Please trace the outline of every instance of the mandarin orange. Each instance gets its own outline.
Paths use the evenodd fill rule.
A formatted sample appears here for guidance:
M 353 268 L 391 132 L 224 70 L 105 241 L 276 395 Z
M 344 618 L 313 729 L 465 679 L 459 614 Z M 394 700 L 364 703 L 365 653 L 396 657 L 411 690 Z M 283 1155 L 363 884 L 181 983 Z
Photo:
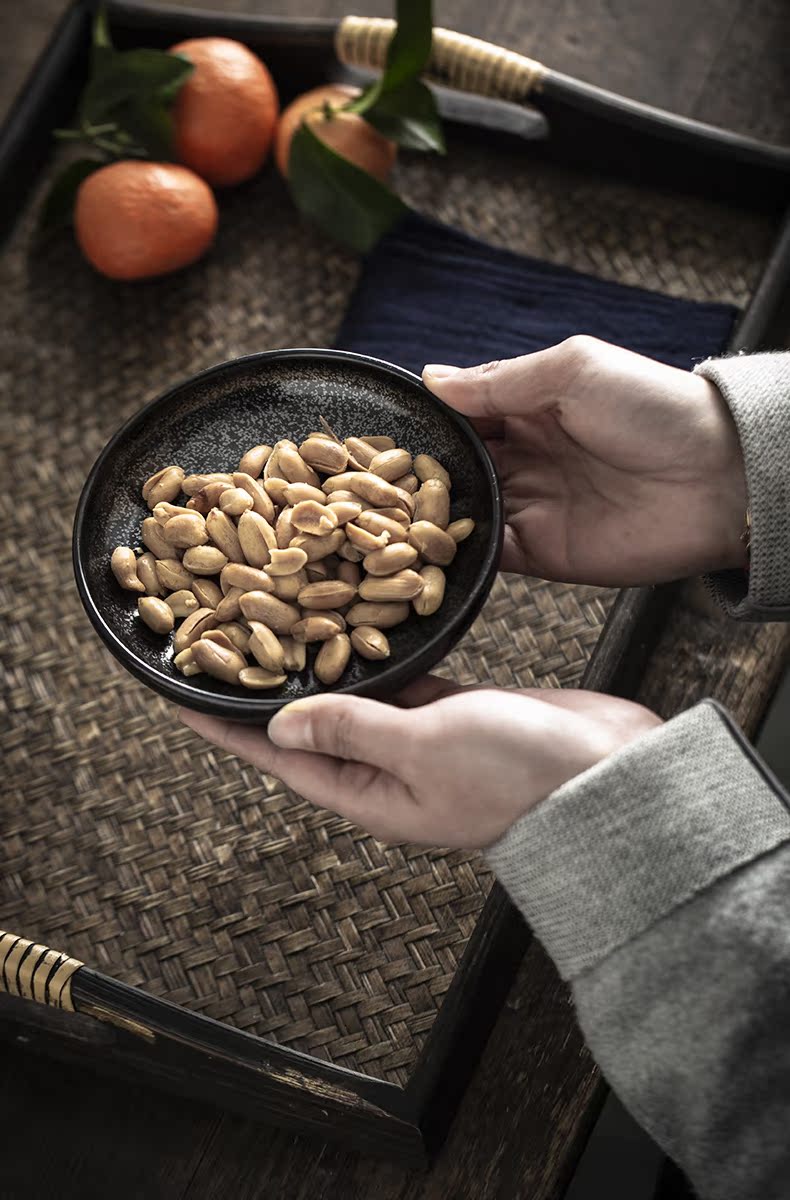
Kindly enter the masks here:
M 394 165 L 397 152 L 396 146 L 359 115 L 340 111 L 343 106 L 360 95 L 360 89 L 345 85 L 331 84 L 316 88 L 296 98 L 283 112 L 278 125 L 275 146 L 275 157 L 280 172 L 286 176 L 292 137 L 304 119 L 317 137 L 337 153 L 382 182 L 387 179 Z

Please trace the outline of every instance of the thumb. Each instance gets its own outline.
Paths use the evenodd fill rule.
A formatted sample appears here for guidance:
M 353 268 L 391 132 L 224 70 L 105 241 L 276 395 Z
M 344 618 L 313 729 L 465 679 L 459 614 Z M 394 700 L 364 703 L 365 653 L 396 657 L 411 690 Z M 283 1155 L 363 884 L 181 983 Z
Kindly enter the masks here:
M 402 767 L 406 740 L 415 733 L 405 729 L 409 713 L 386 704 L 363 698 L 338 695 L 322 695 L 292 702 L 279 711 L 272 719 L 268 727 L 268 738 L 282 749 L 296 749 L 321 753 L 341 760 L 361 762 L 383 768 L 397 775 Z
M 469 369 L 440 364 L 429 364 L 424 367 L 422 377 L 426 386 L 443 401 L 460 412 L 472 418 L 501 418 L 511 415 L 526 415 L 550 406 L 555 401 L 558 390 L 561 361 L 558 353 L 560 346 L 510 359 L 492 361 Z

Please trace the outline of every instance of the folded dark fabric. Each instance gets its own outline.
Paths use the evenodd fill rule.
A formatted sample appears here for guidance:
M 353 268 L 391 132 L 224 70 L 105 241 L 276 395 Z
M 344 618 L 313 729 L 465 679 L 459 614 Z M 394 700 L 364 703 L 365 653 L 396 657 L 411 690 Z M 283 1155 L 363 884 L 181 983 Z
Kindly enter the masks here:
M 426 362 L 445 362 L 463 366 L 517 355 L 549 346 L 573 334 L 587 333 L 680 368 L 690 369 L 696 361 L 724 351 L 738 310 L 729 305 L 688 301 L 613 282 L 493 247 L 451 228 L 412 213 L 380 242 L 367 259 L 335 343 L 337 347 L 383 358 L 418 372 Z

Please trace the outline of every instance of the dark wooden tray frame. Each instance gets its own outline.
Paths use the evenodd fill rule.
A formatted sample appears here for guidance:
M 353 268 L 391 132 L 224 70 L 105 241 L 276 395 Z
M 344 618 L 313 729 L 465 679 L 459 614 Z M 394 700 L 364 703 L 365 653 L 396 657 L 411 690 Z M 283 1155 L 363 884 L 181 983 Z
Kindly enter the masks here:
M 0 1037 L 47 1055 L 148 1082 L 294 1129 L 333 1139 L 410 1164 L 425 1163 L 440 1144 L 531 936 L 498 884 L 491 891 L 411 1080 L 404 1088 L 328 1064 L 152 997 L 83 965 L 71 980 L 75 1014 L 0 995 Z M 530 139 L 530 154 L 620 177 L 701 194 L 776 214 L 779 233 L 759 284 L 734 333 L 729 349 L 750 351 L 775 345 L 790 323 L 790 221 L 784 214 L 790 198 L 790 151 L 665 113 L 550 71 L 532 105 L 523 107 L 440 91 L 440 106 L 451 127 L 463 125 L 465 137 L 483 136 L 511 153 L 524 152 L 523 139 Z M 92 2 L 80 0 L 66 11 L 0 132 L 0 238 L 10 231 L 52 150 L 50 130 L 76 102 L 87 68 Z M 108 14 L 117 44 L 168 45 L 185 36 L 224 35 L 245 41 L 265 57 L 285 97 L 342 73 L 334 54 L 335 21 L 236 16 L 111 1 Z M 584 676 L 584 687 L 631 695 L 670 604 L 673 588 L 623 590 L 618 596 Z

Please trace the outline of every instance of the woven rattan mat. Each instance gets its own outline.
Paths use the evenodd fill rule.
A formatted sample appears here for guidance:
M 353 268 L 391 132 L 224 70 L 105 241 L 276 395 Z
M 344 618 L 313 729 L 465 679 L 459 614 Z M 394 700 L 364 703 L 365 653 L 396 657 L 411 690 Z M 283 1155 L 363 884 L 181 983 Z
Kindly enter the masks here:
M 0 627 L 3 668 L 1 748 L 6 782 L 0 807 L 0 926 L 55 946 L 130 984 L 257 1034 L 382 1078 L 404 1083 L 435 1017 L 491 883 L 479 860 L 470 854 L 383 847 L 346 822 L 313 808 L 276 782 L 207 747 L 176 723 L 166 704 L 122 672 L 100 645 L 78 603 L 70 568 L 70 530 L 75 502 L 91 461 L 120 422 L 156 393 L 185 375 L 231 356 L 286 345 L 330 345 L 356 276 L 356 261 L 299 224 L 280 181 L 270 174 L 223 199 L 220 240 L 210 259 L 176 278 L 124 287 L 101 280 L 83 265 L 68 235 L 35 251 L 28 214 L 6 253 L 2 270 L 3 352 Z M 648 194 L 531 162 L 527 147 L 517 163 L 485 148 L 455 148 L 446 162 L 411 162 L 401 169 L 400 185 L 418 208 L 496 243 L 620 280 L 687 297 L 745 303 L 760 271 L 772 229 L 750 215 L 666 195 Z M 489 678 L 503 685 L 578 683 L 613 596 L 605 591 L 502 577 L 476 626 L 443 668 L 458 679 Z

